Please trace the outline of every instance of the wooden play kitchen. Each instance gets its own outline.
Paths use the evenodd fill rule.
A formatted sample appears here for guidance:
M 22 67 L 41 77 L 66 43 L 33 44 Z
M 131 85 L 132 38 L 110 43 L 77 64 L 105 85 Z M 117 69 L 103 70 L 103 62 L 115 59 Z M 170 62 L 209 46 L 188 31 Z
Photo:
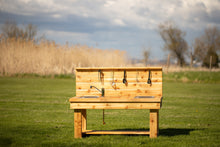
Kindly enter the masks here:
M 150 138 L 156 138 L 159 133 L 159 110 L 162 106 L 162 67 L 115 67 L 111 68 L 107 67 L 100 67 L 96 68 L 76 68 L 76 96 L 69 99 L 70 105 L 70 109 L 74 109 L 74 138 L 82 138 L 83 134 L 124 134 L 133 134 L 150 135 Z M 88 109 L 103 109 L 103 117 L 104 119 L 104 109 L 150 109 L 150 131 L 109 131 L 87 130 L 87 119 L 86 110 Z M 105 123 L 103 119 L 103 124 Z

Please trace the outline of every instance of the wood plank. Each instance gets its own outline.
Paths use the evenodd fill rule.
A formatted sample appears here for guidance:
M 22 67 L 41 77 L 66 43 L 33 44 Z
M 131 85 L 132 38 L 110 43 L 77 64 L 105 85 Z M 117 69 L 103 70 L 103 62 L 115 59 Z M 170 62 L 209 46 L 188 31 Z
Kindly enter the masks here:
M 112 71 L 112 70 L 116 71 L 131 70 L 150 70 L 148 69 L 155 70 L 162 70 L 162 67 L 77 67 L 76 70 L 79 71 L 96 71 L 100 70 L 107 71 Z
M 121 97 L 111 96 L 113 97 L 108 97 L 92 98 L 86 98 L 74 97 L 69 99 L 69 102 L 74 103 L 79 103 L 86 102 L 91 103 L 89 102 L 98 103 L 105 103 L 109 102 L 116 103 L 124 103 L 129 102 L 133 103 L 140 102 L 145 103 L 160 102 L 162 101 L 162 97 L 148 98 L 142 98 L 126 97 Z
M 87 112 L 86 114 L 87 110 L 85 109 L 80 110 L 82 111 L 82 131 L 85 131 L 87 128 Z
M 101 83 L 100 79 L 96 78 L 98 77 L 93 77 L 89 76 L 88 77 L 84 77 L 76 78 L 76 82 L 79 83 L 83 82 L 86 83 L 96 82 L 97 83 Z M 139 78 L 133 77 L 128 77 L 125 79 L 129 82 L 127 83 L 143 83 L 141 82 L 147 83 L 148 79 L 148 77 Z M 115 78 L 109 77 L 104 77 L 103 82 L 105 83 L 109 83 L 113 82 L 118 83 L 124 83 L 122 82 L 124 77 L 113 77 Z M 152 75 L 151 80 L 152 83 L 157 82 L 162 82 L 162 77 L 157 77 L 153 76 Z
M 153 109 L 151 109 L 150 112 L 150 138 L 156 138 L 158 136 L 159 130 L 159 110 Z
M 144 84 L 140 85 L 130 84 L 127 85 L 129 86 L 121 86 L 118 84 L 117 84 L 113 86 L 109 85 L 103 86 L 105 85 L 101 86 L 99 85 L 101 84 L 93 84 L 89 85 L 83 84 L 79 84 L 76 86 L 76 90 L 83 91 L 98 91 L 97 89 L 93 87 L 94 88 L 90 88 L 90 86 L 94 86 L 98 88 L 98 89 L 105 88 L 105 90 L 114 91 L 118 91 L 123 90 L 127 91 L 130 90 L 134 91 L 139 89 L 144 90 L 155 90 L 162 89 L 162 85 L 160 84 L 155 84 L 151 86 L 150 85 L 148 86 L 149 85 L 144 86 Z
M 124 93 L 107 93 L 106 96 L 111 97 L 111 96 L 126 97 L 124 96 L 130 97 L 134 97 L 138 95 L 139 96 L 154 96 L 158 97 L 159 96 L 163 96 L 159 93 L 137 93 L 139 94 L 133 93 L 126 93 L 122 92 Z M 101 94 L 91 93 L 82 93 L 78 95 L 85 96 L 97 96 L 101 97 Z
M 127 73 L 126 71 L 127 77 L 128 78 L 138 78 L 142 79 L 144 78 L 148 78 L 149 74 L 149 71 L 128 71 Z M 118 78 L 123 78 L 124 76 L 124 71 L 115 71 L 117 72 L 111 71 L 104 71 L 106 72 L 101 72 L 103 73 L 105 78 L 113 78 L 111 77 Z M 99 73 L 98 71 L 82 72 L 78 71 L 80 72 L 77 72 L 77 78 L 88 77 L 99 78 Z M 161 77 L 162 75 L 162 71 L 151 71 L 151 76 L 154 77 Z
M 87 78 L 76 79 L 76 82 L 79 83 L 101 83 L 101 81 L 100 80 L 96 78 L 89 77 Z M 148 79 L 148 78 L 141 79 L 131 78 L 126 78 L 127 82 L 130 83 L 147 83 Z M 114 80 L 111 78 L 104 78 L 103 82 L 105 83 L 109 83 L 113 82 L 118 83 L 124 83 L 122 82 L 123 78 L 114 78 Z M 162 78 L 151 78 L 151 82 L 153 83 L 162 82 Z
M 78 80 L 75 81 L 78 83 L 101 83 L 101 81 L 97 79 L 91 77 L 89 78 L 85 78 Z M 145 83 L 147 84 L 148 79 L 146 78 L 147 79 L 142 79 L 138 80 L 135 78 L 131 79 L 127 78 L 126 81 L 127 79 L 128 84 L 132 84 L 137 83 L 138 85 L 138 83 L 142 84 Z M 121 84 L 119 83 L 123 83 L 123 78 L 117 79 L 116 78 L 113 80 L 110 78 L 106 79 L 106 77 L 103 81 L 104 85 L 105 83 L 109 83 L 108 84 L 113 82 Z M 156 83 L 160 83 L 162 82 L 162 78 L 151 78 L 151 80 L 152 84 Z
M 127 89 L 144 89 L 149 90 L 160 89 L 162 88 L 162 84 L 152 84 L 152 85 L 145 83 L 128 83 L 127 86 L 125 84 L 121 83 L 115 83 L 114 87 L 113 85 L 112 87 L 112 83 L 104 83 L 104 85 L 100 84 L 102 83 L 77 83 L 76 86 L 76 90 L 83 90 L 88 89 L 86 90 L 90 89 L 90 84 L 93 86 L 97 87 L 97 88 L 101 89 L 101 87 L 104 87 L 106 91 L 108 89 L 114 90 Z M 93 89 L 93 88 L 91 89 L 92 91 Z
M 124 90 L 105 90 L 105 96 L 126 96 L 130 97 L 135 96 L 162 96 L 162 89 L 152 90 L 133 89 L 126 89 L 128 90 L 122 89 Z M 97 96 L 101 96 L 101 93 L 100 92 L 96 90 L 92 90 L 88 89 L 89 90 L 76 90 L 76 95 L 79 96 L 93 96 L 91 95 Z
M 92 91 L 96 91 L 98 90 L 94 88 L 90 88 L 90 86 L 94 86 L 98 88 L 98 89 L 105 88 L 105 90 L 126 90 L 130 89 L 135 90 L 139 89 L 146 90 L 155 90 L 162 89 L 162 85 L 161 83 L 155 84 L 155 83 L 151 85 L 149 84 L 143 83 L 139 84 L 133 83 L 128 83 L 127 86 L 125 84 L 121 83 L 115 83 L 113 86 L 112 83 L 106 83 L 103 85 L 100 83 L 89 83 L 91 84 L 83 83 L 78 83 L 76 86 L 76 90 L 81 90 L 86 91 L 84 90 L 88 91 L 88 90 Z
M 82 113 L 80 109 L 75 109 L 74 112 L 74 138 L 82 138 Z
M 90 78 L 85 78 L 78 80 L 76 78 L 76 83 L 85 83 L 83 84 L 89 83 L 87 84 L 92 83 L 101 83 L 101 81 L 100 80 L 95 78 L 89 77 Z M 128 84 L 145 84 L 143 83 L 149 84 L 147 83 L 148 79 L 147 78 L 143 79 L 129 78 L 125 79 L 127 80 Z M 113 80 L 110 78 L 104 78 L 103 82 L 102 80 L 103 84 L 107 84 L 105 83 L 109 84 L 113 82 L 115 82 L 117 84 L 123 84 L 123 78 L 114 78 L 114 80 Z M 151 78 L 152 85 L 153 84 L 163 83 L 162 82 L 162 78 Z
M 121 131 L 117 130 L 90 130 L 83 132 L 84 134 L 93 135 L 112 135 L 110 134 L 119 135 L 130 135 L 128 134 L 135 135 L 148 135 L 151 133 L 148 131 L 138 131 L 140 130 L 136 131 L 135 130 L 133 131 L 128 130 L 130 131 L 123 130 L 125 131 L 123 131 L 119 130 Z
M 160 109 L 160 103 L 114 103 L 109 102 L 105 103 L 70 103 L 70 109 Z

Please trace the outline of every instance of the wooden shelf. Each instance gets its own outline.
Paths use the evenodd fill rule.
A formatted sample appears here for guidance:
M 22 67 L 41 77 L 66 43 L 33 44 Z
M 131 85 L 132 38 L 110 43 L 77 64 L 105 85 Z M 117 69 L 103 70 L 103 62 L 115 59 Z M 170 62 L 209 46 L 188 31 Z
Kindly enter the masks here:
M 108 130 L 110 131 L 102 130 L 101 131 L 95 130 L 87 130 L 81 133 L 84 133 L 82 134 L 95 135 L 107 135 L 111 134 L 115 135 L 119 134 L 117 135 L 148 135 L 151 133 L 148 131 L 134 131 L 128 130 L 130 131 L 123 130 L 125 131 L 117 130 L 112 130 L 114 131 Z

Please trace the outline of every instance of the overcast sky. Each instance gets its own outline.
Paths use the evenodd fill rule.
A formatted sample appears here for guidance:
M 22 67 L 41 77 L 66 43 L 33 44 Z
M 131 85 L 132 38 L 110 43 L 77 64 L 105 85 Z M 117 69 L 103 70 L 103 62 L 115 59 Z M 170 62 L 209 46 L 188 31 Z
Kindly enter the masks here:
M 37 26 L 39 31 L 38 34 L 45 34 L 47 39 L 56 41 L 56 43 L 65 44 L 67 40 L 70 44 L 83 44 L 104 49 L 118 49 L 126 51 L 131 58 L 142 58 L 142 53 L 143 47 L 147 48 L 151 48 L 151 59 L 161 59 L 165 58 L 166 54 L 162 49 L 163 47 L 163 41 L 158 32 L 158 25 L 166 21 L 174 21 L 179 28 L 186 32 L 186 39 L 189 44 L 190 45 L 195 37 L 197 37 L 203 33 L 206 27 L 215 25 L 220 29 L 220 0 L 0 0 L 0 27 L 6 20 L 12 20 L 17 22 L 17 24 L 27 24 L 31 23 Z

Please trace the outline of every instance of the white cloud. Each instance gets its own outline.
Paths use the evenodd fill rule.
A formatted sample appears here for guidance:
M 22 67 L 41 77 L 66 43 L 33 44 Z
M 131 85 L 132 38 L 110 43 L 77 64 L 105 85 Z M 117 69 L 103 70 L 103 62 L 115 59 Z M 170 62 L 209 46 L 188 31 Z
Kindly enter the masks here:
M 114 3 L 115 5 L 115 1 L 111 0 L 110 0 L 106 1 L 106 3 L 104 5 L 104 7 L 111 7 Z
M 52 17 L 55 18 L 61 18 L 63 16 L 59 14 L 53 14 Z
M 61 18 L 62 16 L 73 15 L 79 16 L 86 18 L 93 18 L 97 19 L 102 20 L 111 24 L 121 26 L 130 25 L 144 29 L 149 28 L 156 28 L 158 24 L 164 21 L 169 20 L 173 20 L 179 23 L 179 25 L 185 27 L 196 28 L 200 25 L 204 25 L 209 21 L 208 17 L 218 17 L 220 13 L 220 2 L 217 0 L 208 1 L 202 0 L 172 0 L 168 1 L 142 0 L 111 0 L 103 1 L 95 0 L 91 1 L 87 0 L 88 1 L 74 0 L 76 1 L 68 0 L 57 1 L 53 0 L 37 0 L 33 1 L 27 0 L 19 0 L 15 1 L 9 0 L 2 0 L 1 2 L 0 10 L 16 14 L 29 15 L 36 15 L 41 14 L 50 15 L 54 18 Z
M 120 26 L 125 26 L 125 23 L 120 19 L 115 19 L 114 18 L 113 23 Z

